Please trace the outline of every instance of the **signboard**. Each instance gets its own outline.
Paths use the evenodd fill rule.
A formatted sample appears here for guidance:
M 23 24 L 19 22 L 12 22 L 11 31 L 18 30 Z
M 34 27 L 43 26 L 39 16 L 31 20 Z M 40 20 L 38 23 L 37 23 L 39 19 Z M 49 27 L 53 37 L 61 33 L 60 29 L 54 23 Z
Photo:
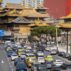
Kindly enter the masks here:
M 4 30 L 0 30 L 0 37 L 3 37 L 4 35 Z
M 11 31 L 5 31 L 4 34 L 4 36 L 11 36 Z

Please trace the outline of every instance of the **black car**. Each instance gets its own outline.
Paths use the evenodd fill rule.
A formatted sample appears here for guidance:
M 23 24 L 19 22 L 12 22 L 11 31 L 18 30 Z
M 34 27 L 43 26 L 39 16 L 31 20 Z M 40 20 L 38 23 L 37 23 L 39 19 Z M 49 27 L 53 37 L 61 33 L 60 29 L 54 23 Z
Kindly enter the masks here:
M 16 67 L 16 71 L 27 71 L 27 67 L 25 63 L 24 62 L 21 62 L 17 63 Z
M 11 50 L 7 51 L 7 56 L 10 57 L 11 57 L 11 56 L 13 52 L 14 51 Z
M 66 55 L 65 52 L 58 52 L 58 55 L 62 57 L 64 57 Z
M 68 60 L 70 60 L 71 62 L 71 54 L 68 58 Z
M 19 58 L 15 59 L 14 64 L 16 67 L 17 63 L 22 62 L 22 60 L 19 56 Z
M 52 71 L 48 69 L 45 63 L 43 64 L 33 64 L 31 70 L 34 71 Z

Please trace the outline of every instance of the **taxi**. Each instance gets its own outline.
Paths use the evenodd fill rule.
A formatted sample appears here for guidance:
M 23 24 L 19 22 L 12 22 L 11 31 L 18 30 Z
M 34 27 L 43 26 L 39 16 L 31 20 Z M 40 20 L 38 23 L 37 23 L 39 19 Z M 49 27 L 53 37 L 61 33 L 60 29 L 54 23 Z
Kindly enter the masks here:
M 54 60 L 52 56 L 50 55 L 49 55 L 45 57 L 45 61 L 52 62 Z
M 26 57 L 26 61 L 25 61 L 27 66 L 30 68 L 31 68 L 32 64 L 32 63 L 36 62 L 36 56 L 34 54 L 30 53 L 29 54 L 28 53 Z
M 18 48 L 17 53 L 19 56 L 21 55 L 24 50 L 23 48 Z

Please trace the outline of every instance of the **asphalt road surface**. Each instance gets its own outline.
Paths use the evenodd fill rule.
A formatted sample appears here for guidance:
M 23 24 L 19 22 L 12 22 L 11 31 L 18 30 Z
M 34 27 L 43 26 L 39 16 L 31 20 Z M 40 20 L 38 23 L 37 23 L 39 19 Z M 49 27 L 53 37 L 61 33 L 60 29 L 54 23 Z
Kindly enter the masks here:
M 55 58 L 53 59 L 59 59 L 66 63 L 67 64 L 71 64 L 71 61 L 68 60 L 57 55 L 52 56 Z M 60 70 L 63 71 L 71 71 L 71 68 L 67 68 L 66 70 Z
M 7 58 L 6 53 L 3 48 L 1 44 L 0 46 L 0 71 L 15 71 L 13 65 L 13 64 L 14 63 L 10 62 L 9 58 Z
M 8 58 L 5 51 L 2 46 L 1 44 L 0 47 L 0 71 L 15 71 L 15 68 L 12 61 L 11 62 L 10 58 Z M 71 61 L 68 60 L 64 58 L 57 56 L 59 55 L 56 55 L 52 56 L 56 59 L 60 59 L 66 63 L 68 64 L 69 62 L 71 65 Z M 71 69 L 68 68 L 67 70 L 60 70 L 63 71 L 71 71 Z M 28 71 L 31 71 L 29 68 Z

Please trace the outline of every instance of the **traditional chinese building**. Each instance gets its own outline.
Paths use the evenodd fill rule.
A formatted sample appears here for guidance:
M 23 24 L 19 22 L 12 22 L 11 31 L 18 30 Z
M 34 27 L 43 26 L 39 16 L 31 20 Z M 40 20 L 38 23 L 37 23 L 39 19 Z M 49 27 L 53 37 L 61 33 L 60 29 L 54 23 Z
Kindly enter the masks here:
M 38 9 L 28 8 L 24 8 L 24 6 L 20 4 L 7 3 L 5 7 L 5 8 L 2 9 L 2 7 L 0 7 L 1 8 L 0 11 L 0 21 L 1 25 L 0 23 L 1 28 L 8 31 L 12 33 L 15 38 L 27 38 L 28 34 L 29 36 L 31 32 L 29 31 L 32 29 L 37 26 L 48 26 L 48 21 L 47 23 L 46 18 L 49 18 L 49 16 L 46 12 L 45 13 L 46 9 Z

